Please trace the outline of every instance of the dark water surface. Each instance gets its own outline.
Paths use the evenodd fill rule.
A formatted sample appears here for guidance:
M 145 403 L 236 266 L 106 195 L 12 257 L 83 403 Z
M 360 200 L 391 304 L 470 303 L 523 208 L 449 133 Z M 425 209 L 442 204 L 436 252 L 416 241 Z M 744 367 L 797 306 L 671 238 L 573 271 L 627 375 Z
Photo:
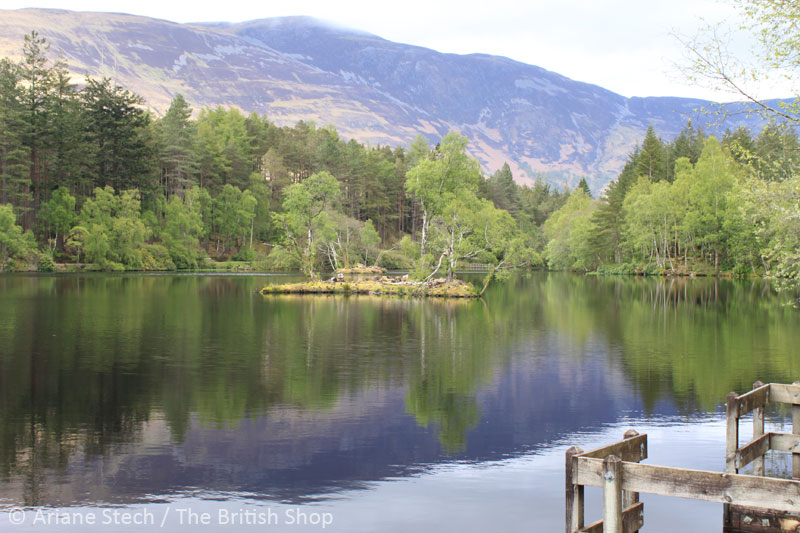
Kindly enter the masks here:
M 539 273 L 492 286 L 481 301 L 445 301 L 363 296 L 260 296 L 256 289 L 292 278 L 254 275 L 13 275 L 0 277 L 0 531 L 320 531 L 552 531 L 563 531 L 563 451 L 573 443 L 586 449 L 618 440 L 629 426 L 650 435 L 650 464 L 724 470 L 724 429 L 721 405 L 728 391 L 747 391 L 755 380 L 791 383 L 800 377 L 800 313 L 761 281 L 600 278 Z M 720 531 L 721 506 L 667 498 L 644 497 L 646 531 Z M 587 489 L 587 519 L 599 516 L 600 493 Z M 767 469 L 779 474 L 786 468 L 782 458 L 773 458 Z M 778 411 L 772 424 L 785 424 Z

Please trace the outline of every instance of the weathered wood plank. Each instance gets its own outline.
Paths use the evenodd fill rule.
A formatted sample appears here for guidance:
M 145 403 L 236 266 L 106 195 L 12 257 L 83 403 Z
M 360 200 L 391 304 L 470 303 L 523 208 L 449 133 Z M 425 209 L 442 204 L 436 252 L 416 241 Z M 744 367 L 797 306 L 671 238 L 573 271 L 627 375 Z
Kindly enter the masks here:
M 763 407 L 770 401 L 770 384 L 762 385 L 738 397 L 738 412 L 740 417 L 743 416 L 757 408 Z
M 625 528 L 626 526 L 624 512 L 628 509 L 639 503 L 639 493 L 631 491 L 623 491 L 622 499 L 623 515 L 623 522 Z M 625 432 L 624 437 L 626 439 L 631 439 L 640 435 L 635 429 L 630 429 Z M 624 533 L 638 533 L 640 526 L 635 529 L 626 528 Z
M 749 508 L 737 506 L 731 506 L 731 520 L 734 530 L 738 533 L 746 533 L 788 531 L 796 531 L 798 526 L 800 526 L 800 517 L 797 512 L 793 513 Z
M 726 402 L 726 473 L 730 473 L 734 474 L 738 472 L 736 468 L 735 459 L 736 452 L 738 448 L 739 432 L 739 427 L 738 398 L 735 392 L 731 392 L 727 395 Z M 730 524 L 730 507 L 727 502 L 723 506 L 723 526 L 727 528 Z
M 573 446 L 566 451 L 565 486 L 566 520 L 566 533 L 573 533 L 583 528 L 584 522 L 584 487 L 580 485 L 575 485 L 575 479 L 576 457 L 584 452 L 581 448 Z
M 791 512 L 796 512 L 800 505 L 800 482 L 774 478 L 693 470 L 624 462 L 622 466 L 622 488 L 625 490 L 729 504 Z M 603 486 L 602 460 L 580 456 L 577 459 L 577 472 L 575 482 L 582 485 Z
M 605 533 L 623 533 L 622 512 L 622 461 L 615 455 L 607 456 L 603 461 L 603 527 Z
M 735 392 L 728 393 L 726 401 L 726 473 L 737 473 L 735 462 L 736 452 L 738 448 L 739 432 L 739 427 L 738 398 Z
M 753 441 L 765 434 L 765 407 L 762 405 L 753 409 Z M 765 456 L 761 454 L 753 459 L 753 474 L 759 476 L 763 476 L 765 471 Z M 766 388 L 767 392 L 765 403 L 769 402 L 769 385 L 765 385 L 760 381 L 756 381 L 753 385 L 754 392 L 760 389 Z M 769 442 L 766 446 L 769 447 Z M 740 410 L 741 412 L 741 403 Z
M 792 409 L 792 421 L 793 419 L 792 432 L 795 435 L 800 435 L 800 405 L 796 404 L 793 404 Z M 795 480 L 800 479 L 800 450 L 792 450 L 792 475 Z M 792 398 L 798 398 L 798 394 L 800 393 L 800 383 L 794 382 L 792 386 L 798 389 L 792 393 Z
M 583 453 L 582 456 L 600 459 L 613 455 L 619 457 L 621 460 L 629 462 L 639 462 L 647 458 L 647 435 L 643 434 Z
M 770 449 L 779 451 L 794 452 L 800 451 L 800 435 L 787 434 L 783 433 L 776 433 L 772 432 L 767 434 L 770 436 Z
M 742 468 L 759 458 L 763 458 L 764 454 L 770 449 L 770 434 L 762 435 L 741 448 L 736 453 L 736 466 L 737 470 Z M 763 475 L 763 468 L 761 473 L 756 475 Z
M 794 384 L 791 385 L 785 384 L 769 383 L 770 391 L 770 402 L 777 403 L 784 403 L 794 405 L 800 405 L 800 385 Z
M 622 511 L 623 532 L 636 532 L 644 526 L 644 504 L 640 502 Z M 604 533 L 603 521 L 599 520 L 580 530 L 580 533 Z

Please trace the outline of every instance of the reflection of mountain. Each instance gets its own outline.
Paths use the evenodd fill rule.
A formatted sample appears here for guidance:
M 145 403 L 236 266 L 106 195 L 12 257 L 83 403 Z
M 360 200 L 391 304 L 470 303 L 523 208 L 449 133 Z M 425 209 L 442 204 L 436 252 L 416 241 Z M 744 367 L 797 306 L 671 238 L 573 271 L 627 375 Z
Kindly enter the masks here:
M 712 410 L 729 390 L 745 390 L 754 379 L 785 381 L 800 370 L 794 353 L 800 334 L 796 310 L 779 305 L 764 284 L 705 280 L 651 280 L 539 274 L 492 287 L 484 302 L 438 302 L 396 298 L 355 297 L 264 298 L 254 292 L 264 277 L 160 276 L 0 277 L 0 497 L 39 505 L 102 501 L 126 502 L 183 491 L 254 493 L 257 497 L 295 501 L 388 477 L 410 475 L 430 465 L 454 460 L 487 461 L 538 450 L 580 432 L 591 432 L 622 417 L 665 416 Z
M 709 102 L 679 98 L 627 98 L 597 86 L 578 82 L 541 68 L 497 56 L 444 54 L 420 47 L 391 42 L 364 32 L 338 28 L 307 17 L 258 20 L 237 24 L 183 24 L 119 14 L 29 9 L 3 12 L 0 18 L 0 55 L 19 55 L 22 36 L 34 29 L 47 38 L 77 76 L 108 76 L 143 96 L 156 111 L 165 112 L 173 96 L 181 92 L 195 106 L 229 105 L 264 114 L 280 125 L 294 124 L 298 120 L 312 120 L 321 125 L 334 124 L 344 136 L 373 144 L 407 145 L 419 132 L 435 143 L 451 129 L 458 129 L 470 138 L 470 149 L 490 174 L 508 162 L 518 180 L 531 182 L 539 171 L 549 173 L 554 180 L 577 182 L 577 175 L 585 175 L 595 191 L 618 173 L 636 143 L 640 142 L 649 123 L 662 135 L 672 139 L 691 117 L 697 125 L 714 121 L 698 110 Z M 725 124 L 733 129 L 741 123 L 754 128 L 760 121 L 748 115 L 736 113 Z
M 0 499 L 18 500 L 24 492 L 27 504 L 46 505 L 101 501 L 123 504 L 185 491 L 250 493 L 256 497 L 296 502 L 346 488 L 358 488 L 382 478 L 411 475 L 425 470 L 426 466 L 449 460 L 489 461 L 535 450 L 576 432 L 591 430 L 617 420 L 620 413 L 636 409 L 636 401 L 617 389 L 625 380 L 599 362 L 579 368 L 566 368 L 553 357 L 544 360 L 524 359 L 513 362 L 513 373 L 502 372 L 493 385 L 480 394 L 484 417 L 469 431 L 467 448 L 457 455 L 444 453 L 436 438 L 436 428 L 423 428 L 406 414 L 403 387 L 371 390 L 344 398 L 333 407 L 317 413 L 280 407 L 258 416 L 241 418 L 234 427 L 217 427 L 195 420 L 179 445 L 173 442 L 168 425 L 156 415 L 140 425 L 136 438 L 128 444 L 111 447 L 110 453 L 85 455 L 76 450 L 62 466 L 40 472 L 37 494 L 29 494 L 24 476 L 0 486 Z M 583 393 L 573 402 L 564 402 L 562 392 L 580 383 Z

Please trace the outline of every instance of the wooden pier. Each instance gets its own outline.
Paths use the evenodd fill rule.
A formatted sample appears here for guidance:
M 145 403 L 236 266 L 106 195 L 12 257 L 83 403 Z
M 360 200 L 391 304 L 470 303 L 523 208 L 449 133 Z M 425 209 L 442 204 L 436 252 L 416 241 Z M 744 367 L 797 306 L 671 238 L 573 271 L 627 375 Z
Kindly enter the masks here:
M 587 452 L 573 446 L 566 451 L 566 533 L 629 533 L 638 531 L 644 526 L 644 505 L 639 500 L 639 492 L 723 503 L 723 532 L 730 533 L 800 531 L 800 381 L 791 385 L 755 383 L 752 391 L 742 395 L 729 393 L 726 406 L 726 469 L 725 473 L 640 464 L 647 456 L 647 435 L 628 430 L 621 441 Z M 793 419 L 792 434 L 765 432 L 764 411 L 769 403 L 790 404 Z M 771 450 L 792 452 L 792 480 L 764 477 L 764 455 Z M 603 489 L 603 519 L 590 525 L 584 525 L 584 486 L 597 486 Z M 739 419 L 753 412 L 753 438 L 746 445 L 739 446 Z M 753 475 L 738 474 L 739 470 L 750 463 L 754 464 Z
M 486 263 L 458 263 L 456 270 L 460 272 L 489 272 L 491 264 Z

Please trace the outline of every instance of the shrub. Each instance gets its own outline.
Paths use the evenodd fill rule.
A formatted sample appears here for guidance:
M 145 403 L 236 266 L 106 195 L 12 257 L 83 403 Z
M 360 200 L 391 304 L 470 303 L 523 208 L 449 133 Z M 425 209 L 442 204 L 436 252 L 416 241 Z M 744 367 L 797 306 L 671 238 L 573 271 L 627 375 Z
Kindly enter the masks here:
M 39 257 L 38 266 L 38 272 L 54 272 L 56 269 L 55 263 L 51 255 L 46 253 L 42 253 Z

